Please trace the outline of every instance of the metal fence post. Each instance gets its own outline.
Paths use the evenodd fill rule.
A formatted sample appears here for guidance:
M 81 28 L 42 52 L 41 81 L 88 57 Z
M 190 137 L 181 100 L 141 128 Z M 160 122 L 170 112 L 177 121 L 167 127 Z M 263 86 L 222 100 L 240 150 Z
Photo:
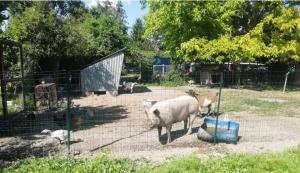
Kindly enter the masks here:
M 0 76 L 1 84 L 0 82 L 1 87 L 1 91 L 2 105 L 2 110 L 4 118 L 7 118 L 8 112 L 7 101 L 7 97 L 6 93 L 7 95 L 6 84 L 6 78 L 4 66 L 4 56 L 3 58 L 4 49 L 5 49 L 3 44 L 0 44 L 0 70 L 1 68 L 0 73 L 1 73 Z
M 219 112 L 220 106 L 221 94 L 223 83 L 223 72 L 221 72 L 220 79 L 219 95 L 218 100 L 217 112 L 216 117 L 215 133 L 214 134 L 214 143 L 215 143 L 219 142 L 217 140 L 217 134 L 218 124 Z
M 70 138 L 71 124 L 71 116 L 70 111 L 71 103 L 70 96 L 71 84 L 72 76 L 70 72 L 68 70 L 67 74 L 68 78 L 67 85 L 67 115 L 66 119 L 67 131 L 68 132 L 67 135 L 67 141 L 68 155 L 70 155 L 70 140 L 71 136 Z

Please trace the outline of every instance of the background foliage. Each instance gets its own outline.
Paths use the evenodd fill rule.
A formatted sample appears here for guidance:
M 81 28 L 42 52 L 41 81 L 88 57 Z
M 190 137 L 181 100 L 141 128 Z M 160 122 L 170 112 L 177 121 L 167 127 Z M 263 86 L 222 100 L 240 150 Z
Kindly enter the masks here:
M 9 12 L 9 19 L 5 30 L 3 36 L 14 41 L 22 43 L 25 49 L 26 57 L 26 64 L 31 70 L 38 71 L 69 69 L 77 69 L 84 64 L 102 56 L 106 55 L 111 52 L 125 47 L 128 37 L 124 10 L 120 1 L 115 8 L 108 2 L 103 5 L 98 4 L 98 6 L 89 9 L 80 1 L 30 1 L 28 2 L 11 2 L 6 8 Z
M 287 1 L 222 1 L 218 2 L 212 1 L 207 2 L 197 1 L 190 2 L 164 1 L 150 0 L 148 4 L 150 11 L 145 18 L 146 25 L 145 36 L 160 36 L 165 47 L 175 58 L 176 62 L 187 61 L 213 61 L 218 63 L 229 62 L 248 62 L 259 61 L 267 63 L 282 62 L 293 62 L 300 61 L 300 56 L 299 52 L 300 44 L 300 16 L 299 3 Z

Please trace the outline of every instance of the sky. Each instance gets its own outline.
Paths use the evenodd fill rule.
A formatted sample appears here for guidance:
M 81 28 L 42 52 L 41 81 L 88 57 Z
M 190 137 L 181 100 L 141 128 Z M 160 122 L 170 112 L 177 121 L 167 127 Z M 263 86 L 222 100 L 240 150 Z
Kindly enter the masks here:
M 127 19 L 126 19 L 128 27 L 129 27 L 129 31 L 137 18 L 142 18 L 148 11 L 148 9 L 141 9 L 141 6 L 139 0 L 122 0 L 123 6 L 127 16 Z M 102 0 L 83 0 L 86 4 L 89 7 L 97 5 L 97 2 L 101 3 L 100 4 L 104 1 Z M 114 6 L 118 1 L 119 0 L 117 0 L 110 0 Z

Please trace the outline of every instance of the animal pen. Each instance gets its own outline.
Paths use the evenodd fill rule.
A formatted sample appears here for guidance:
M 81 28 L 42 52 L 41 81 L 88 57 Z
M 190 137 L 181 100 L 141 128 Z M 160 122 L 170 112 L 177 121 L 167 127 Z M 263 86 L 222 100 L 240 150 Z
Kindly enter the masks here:
M 238 144 L 229 144 L 219 143 L 215 144 L 202 141 L 197 138 L 197 132 L 204 119 L 199 116 L 194 122 L 191 135 L 185 135 L 182 122 L 175 123 L 171 130 L 171 142 L 167 144 L 167 136 L 164 128 L 160 140 L 158 138 L 157 129 L 150 129 L 143 104 L 143 99 L 149 99 L 161 101 L 185 95 L 187 90 L 192 90 L 202 95 L 214 94 L 220 91 L 218 87 L 179 86 L 169 87 L 148 84 L 136 86 L 133 93 L 120 93 L 116 96 L 99 93 L 83 96 L 81 91 L 85 91 L 85 80 L 83 76 L 91 74 L 80 71 L 62 71 L 24 74 L 24 91 L 26 98 L 24 102 L 25 111 L 11 112 L 9 108 L 7 119 L 0 118 L 0 160 L 11 161 L 32 156 L 42 157 L 49 155 L 65 155 L 70 151 L 70 155 L 77 157 L 93 155 L 109 150 L 114 154 L 120 156 L 128 156 L 132 158 L 145 158 L 156 159 L 193 153 L 209 155 L 213 153 L 225 153 L 229 151 L 238 152 L 257 152 L 276 151 L 300 144 L 300 99 L 299 85 L 293 81 L 295 73 L 290 76 L 287 83 L 287 91 L 284 95 L 281 91 L 285 72 L 262 73 L 255 78 L 252 73 L 244 74 L 245 78 L 239 84 L 231 72 L 224 72 L 224 86 L 222 93 L 219 120 L 229 119 L 240 123 Z M 104 73 L 96 72 L 101 78 L 89 78 L 88 86 L 96 88 L 90 91 L 98 91 L 107 81 L 115 90 L 119 80 L 109 75 L 103 77 Z M 211 78 L 217 83 L 220 79 L 220 72 Z M 61 133 L 63 140 L 53 137 L 64 130 L 68 133 Z M 206 116 L 206 107 L 202 111 L 202 115 Z M 47 134 L 41 134 L 45 129 L 49 130 Z M 123 55 L 117 53 L 112 55 L 118 55 L 121 60 Z M 16 100 L 14 104 L 23 104 Z M 103 68 L 98 65 L 98 70 Z M 105 62 L 107 58 L 100 62 Z M 113 71 L 117 74 L 121 73 Z

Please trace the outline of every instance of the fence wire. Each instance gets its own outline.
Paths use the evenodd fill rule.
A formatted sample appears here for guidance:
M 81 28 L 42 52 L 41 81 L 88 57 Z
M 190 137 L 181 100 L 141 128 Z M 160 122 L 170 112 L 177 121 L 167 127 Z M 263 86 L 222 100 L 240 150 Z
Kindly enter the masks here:
M 106 150 L 118 153 L 146 152 L 155 153 L 163 151 L 168 152 L 174 152 L 169 148 L 201 148 L 210 152 L 211 144 L 202 141 L 197 138 L 197 132 L 204 119 L 198 116 L 193 124 L 193 131 L 192 135 L 186 135 L 183 122 L 174 123 L 171 130 L 171 143 L 167 143 L 166 129 L 163 128 L 162 135 L 159 139 L 157 129 L 150 129 L 143 104 L 143 99 L 149 99 L 161 101 L 188 94 L 185 92 L 191 90 L 202 95 L 215 95 L 219 90 L 220 73 L 197 72 L 186 78 L 186 86 L 165 87 L 155 84 L 139 84 L 134 87 L 133 94 L 120 88 L 116 97 L 104 92 L 92 92 L 88 95 L 84 95 L 80 87 L 80 71 L 74 71 L 70 72 L 61 71 L 30 74 L 26 75 L 24 85 L 25 105 L 23 106 L 23 96 L 20 80 L 6 81 L 6 93 L 9 113 L 7 117 L 0 116 L 0 160 L 6 160 L 10 161 L 31 156 L 42 156 L 58 154 L 68 154 L 67 135 L 67 120 L 69 120 L 71 137 L 69 146 L 72 155 L 91 155 Z M 283 94 L 281 90 L 283 86 L 285 72 L 261 73 L 240 73 L 224 72 L 224 85 L 220 105 L 220 121 L 227 119 L 240 122 L 238 145 L 228 145 L 229 149 L 240 151 L 254 151 L 267 149 L 271 150 L 279 146 L 289 146 L 300 142 L 300 113 L 299 86 L 295 81 L 295 75 L 291 75 L 288 81 L 287 93 Z M 201 113 L 205 117 L 207 109 L 203 108 Z M 68 118 L 68 104 L 70 107 L 70 120 Z M 69 105 L 67 97 L 71 98 Z M 68 82 L 70 75 L 72 80 Z

